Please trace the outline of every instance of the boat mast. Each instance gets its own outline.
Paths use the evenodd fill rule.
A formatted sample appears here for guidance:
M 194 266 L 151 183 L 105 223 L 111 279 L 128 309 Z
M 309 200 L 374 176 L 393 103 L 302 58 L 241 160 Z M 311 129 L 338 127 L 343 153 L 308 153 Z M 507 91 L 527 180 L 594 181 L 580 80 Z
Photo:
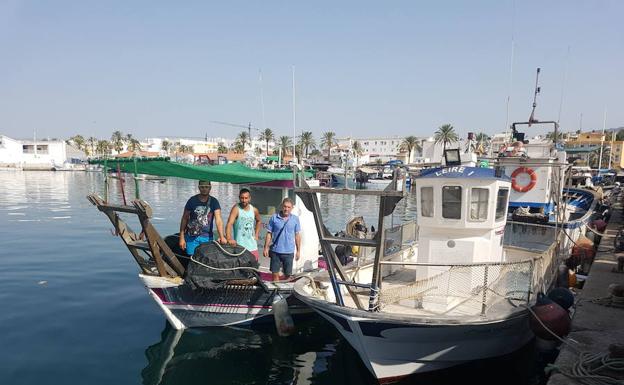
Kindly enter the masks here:
M 606 106 L 604 110 L 603 125 L 601 137 L 601 141 L 599 155 L 598 171 L 600 174 L 600 171 L 602 164 L 603 151 L 606 125 L 607 111 Z
M 504 128 L 505 132 L 509 129 L 509 116 L 510 110 L 511 96 L 513 85 L 513 67 L 514 57 L 515 43 L 514 39 L 515 19 L 515 1 L 512 5 L 512 15 L 511 38 L 511 50 L 510 57 L 509 80 L 509 86 L 506 104 L 506 119 Z M 492 155 L 492 148 L 490 145 L 490 158 Z M 512 141 L 513 139 L 513 130 L 512 132 Z
M 536 102 L 537 95 L 538 95 L 540 91 L 540 87 L 538 85 L 540 70 L 539 66 L 536 71 L 536 77 L 534 94 L 534 98 L 532 106 L 532 110 L 528 121 L 528 126 L 530 127 L 532 123 L 537 123 L 538 121 L 534 116 L 535 110 L 537 105 Z M 556 131 L 555 133 L 555 145 L 556 143 Z
M 293 64 L 292 69 L 292 101 L 293 123 L 293 159 L 294 163 L 298 163 L 296 161 L 296 99 L 295 76 L 295 67 Z

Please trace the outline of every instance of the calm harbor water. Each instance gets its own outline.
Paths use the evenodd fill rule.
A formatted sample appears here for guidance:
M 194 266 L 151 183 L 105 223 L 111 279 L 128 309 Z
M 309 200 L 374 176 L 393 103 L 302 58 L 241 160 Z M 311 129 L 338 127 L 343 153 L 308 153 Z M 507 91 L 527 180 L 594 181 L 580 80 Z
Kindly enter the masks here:
M 227 328 L 216 328 L 178 332 L 168 326 L 164 317 L 137 278 L 138 268 L 120 240 L 112 235 L 110 222 L 85 199 L 87 193 L 104 191 L 101 173 L 69 172 L 32 172 L 0 171 L 0 238 L 0 301 L 5 305 L 0 314 L 0 382 L 6 384 L 330 384 L 371 384 L 375 383 L 355 352 L 328 323 L 316 317 L 298 325 L 298 334 L 287 338 L 278 337 L 271 329 L 252 331 Z M 411 377 L 402 383 L 449 384 L 472 382 L 483 384 L 534 384 L 532 366 L 533 350 L 529 348 L 503 359 L 474 363 L 442 372 Z M 187 198 L 196 192 L 196 182 L 172 178 L 163 183 L 140 182 L 141 198 L 149 202 L 154 210 L 154 224 L 162 235 L 177 232 L 182 208 Z M 369 225 L 376 222 L 375 198 L 368 197 L 359 199 L 338 195 L 322 197 L 321 207 L 332 231 L 341 230 L 346 219 L 362 214 Z M 237 195 L 238 187 L 226 184 L 215 184 L 212 193 L 220 200 L 226 218 Z M 400 203 L 390 222 L 398 223 L 414 218 L 415 199 L 411 196 Z M 118 184 L 111 185 L 111 195 L 120 200 Z M 126 196 L 133 196 L 133 186 L 128 182 Z

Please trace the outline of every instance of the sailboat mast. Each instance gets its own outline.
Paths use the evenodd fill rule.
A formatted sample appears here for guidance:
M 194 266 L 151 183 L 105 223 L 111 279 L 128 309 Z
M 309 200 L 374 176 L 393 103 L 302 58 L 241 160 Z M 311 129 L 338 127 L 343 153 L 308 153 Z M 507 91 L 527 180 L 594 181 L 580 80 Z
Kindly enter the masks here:
M 604 138 L 606 126 L 607 110 L 605 106 L 603 121 L 603 125 L 601 137 L 601 141 L 599 154 L 598 173 L 602 167 L 602 162 L 603 152 L 604 142 L 605 136 Z
M 293 160 L 296 164 L 296 99 L 295 76 L 295 67 L 293 64 L 292 69 L 292 99 L 293 121 Z

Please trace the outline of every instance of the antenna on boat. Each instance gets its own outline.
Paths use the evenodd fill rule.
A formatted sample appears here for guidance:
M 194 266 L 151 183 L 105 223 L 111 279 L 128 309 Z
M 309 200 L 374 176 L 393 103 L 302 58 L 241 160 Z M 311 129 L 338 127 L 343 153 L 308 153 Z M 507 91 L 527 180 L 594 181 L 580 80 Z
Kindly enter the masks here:
M 532 106 L 532 110 L 528 121 L 528 126 L 530 127 L 532 123 L 537 123 L 538 121 L 534 116 L 535 110 L 537 105 L 536 102 L 537 95 L 540 93 L 540 88 L 538 85 L 540 70 L 538 66 L 536 73 L 535 89 L 534 94 L 534 98 Z
M 570 50 L 570 46 L 568 46 L 565 65 L 564 75 L 561 90 L 560 102 L 558 116 L 557 122 L 559 125 L 563 106 L 564 98 L 565 85 L 567 78 L 568 69 Z
M 292 65 L 292 92 L 293 126 L 293 159 L 294 163 L 298 163 L 296 161 L 296 104 L 296 99 L 295 76 L 295 67 L 296 66 Z
M 264 96 L 263 87 L 263 80 L 262 69 L 259 70 L 259 75 L 260 95 L 261 108 L 262 118 L 262 129 L 264 130 L 268 127 L 266 126 L 265 113 Z
M 513 87 L 513 69 L 514 57 L 515 43 L 514 39 L 515 23 L 515 0 L 512 4 L 512 11 L 511 34 L 511 48 L 510 57 L 509 80 L 509 86 L 506 104 L 506 117 L 504 129 L 505 130 L 509 129 L 509 116 L 511 101 L 511 95 Z M 490 145 L 490 157 L 491 155 L 492 148 Z M 514 134 L 512 130 L 512 140 Z

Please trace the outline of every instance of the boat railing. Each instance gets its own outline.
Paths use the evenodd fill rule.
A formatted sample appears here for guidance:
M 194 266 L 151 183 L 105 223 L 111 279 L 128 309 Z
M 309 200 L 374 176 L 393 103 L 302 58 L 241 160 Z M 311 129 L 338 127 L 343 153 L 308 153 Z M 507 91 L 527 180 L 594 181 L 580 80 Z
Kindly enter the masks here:
M 400 251 L 408 247 L 411 247 L 418 238 L 418 226 L 416 221 L 409 221 L 404 223 L 385 229 L 384 242 L 384 257 L 395 254 Z
M 503 241 L 503 245 L 507 247 L 516 247 L 540 251 L 548 249 L 556 240 L 561 230 L 561 226 L 557 227 L 550 225 L 535 223 L 529 223 L 514 221 L 507 221 Z
M 532 258 L 514 262 L 491 262 L 446 264 L 405 261 L 380 261 L 382 266 L 404 266 L 394 273 L 384 277 L 378 293 L 377 311 L 395 313 L 416 313 L 424 315 L 448 317 L 462 317 L 475 316 L 491 318 L 503 317 L 513 313 L 529 303 L 536 286 L 534 270 L 540 258 Z

